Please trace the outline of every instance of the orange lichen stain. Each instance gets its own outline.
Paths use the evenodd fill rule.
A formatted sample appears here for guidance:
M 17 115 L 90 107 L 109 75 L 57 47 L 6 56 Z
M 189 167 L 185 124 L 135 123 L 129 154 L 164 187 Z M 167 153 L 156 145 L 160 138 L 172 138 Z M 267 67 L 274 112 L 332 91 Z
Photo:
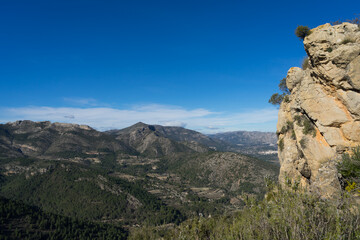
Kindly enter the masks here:
M 325 146 L 326 147 L 330 147 L 330 146 L 325 139 L 321 134 L 319 130 L 317 128 L 316 130 L 316 141 Z
M 325 86 L 325 88 L 328 92 L 330 96 L 331 94 L 334 98 L 337 90 L 337 88 L 333 85 L 328 85 L 330 86 Z
M 292 70 L 293 72 L 296 67 L 291 67 L 288 72 L 289 74 L 290 72 L 291 74 Z
M 292 67 L 288 70 L 288 74 L 291 74 L 293 72 L 296 67 Z
M 312 31 L 319 30 L 324 28 L 329 27 L 332 25 L 328 23 L 325 24 L 321 25 L 313 29 L 310 30 Z
M 342 103 L 339 99 L 335 98 L 334 98 L 336 105 L 344 112 L 346 116 L 349 121 L 353 121 L 352 117 L 351 116 L 351 115 L 347 109 Z

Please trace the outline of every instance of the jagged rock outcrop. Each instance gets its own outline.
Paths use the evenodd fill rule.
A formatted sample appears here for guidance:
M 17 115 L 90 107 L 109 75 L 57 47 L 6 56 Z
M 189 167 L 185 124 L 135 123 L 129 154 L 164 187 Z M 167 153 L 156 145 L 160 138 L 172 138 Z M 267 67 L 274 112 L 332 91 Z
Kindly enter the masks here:
M 311 30 L 311 34 L 304 39 L 304 46 L 309 58 L 309 67 L 305 70 L 295 67 L 289 70 L 286 78 L 286 82 L 291 94 L 286 97 L 280 107 L 277 128 L 279 149 L 278 153 L 281 165 L 279 180 L 283 183 L 288 180 L 294 180 L 299 181 L 301 186 L 325 198 L 334 198 L 340 193 L 340 184 L 336 167 L 336 162 L 340 160 L 343 153 L 360 144 L 360 26 L 348 23 L 343 23 L 333 26 L 326 24 Z

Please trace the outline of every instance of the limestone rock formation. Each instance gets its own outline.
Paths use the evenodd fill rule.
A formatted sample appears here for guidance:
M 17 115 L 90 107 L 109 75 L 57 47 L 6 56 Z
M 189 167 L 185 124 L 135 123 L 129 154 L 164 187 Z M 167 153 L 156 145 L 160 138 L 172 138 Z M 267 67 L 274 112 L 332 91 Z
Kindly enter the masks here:
M 279 150 L 278 151 L 281 166 L 279 180 L 283 183 L 290 180 L 299 181 L 301 186 L 325 198 L 332 198 L 340 194 L 340 184 L 336 167 L 336 162 L 340 160 L 343 153 L 360 144 L 360 26 L 348 23 L 333 26 L 328 23 L 311 30 L 311 34 L 304 39 L 304 44 L 309 60 L 309 66 L 306 70 L 294 67 L 289 70 L 286 78 L 286 82 L 291 94 L 286 97 L 280 107 L 277 128 Z

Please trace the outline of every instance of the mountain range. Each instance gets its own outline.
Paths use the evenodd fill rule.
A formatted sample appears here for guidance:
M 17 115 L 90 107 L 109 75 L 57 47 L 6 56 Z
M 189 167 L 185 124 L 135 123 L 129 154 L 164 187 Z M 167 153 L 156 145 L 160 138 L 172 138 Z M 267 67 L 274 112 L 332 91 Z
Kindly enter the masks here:
M 248 194 L 260 197 L 265 193 L 264 177 L 277 178 L 279 166 L 276 164 L 234 151 L 228 152 L 231 148 L 236 149 L 237 145 L 217 138 L 179 127 L 168 127 L 139 123 L 124 129 L 100 132 L 88 126 L 74 124 L 43 122 L 34 122 L 25 120 L 0 125 L 0 195 L 11 200 L 21 201 L 32 206 L 39 207 L 42 211 L 88 221 L 114 224 L 127 228 L 140 224 L 158 225 L 165 223 L 178 223 L 191 216 L 220 214 L 226 211 L 234 211 L 243 205 L 243 198 Z

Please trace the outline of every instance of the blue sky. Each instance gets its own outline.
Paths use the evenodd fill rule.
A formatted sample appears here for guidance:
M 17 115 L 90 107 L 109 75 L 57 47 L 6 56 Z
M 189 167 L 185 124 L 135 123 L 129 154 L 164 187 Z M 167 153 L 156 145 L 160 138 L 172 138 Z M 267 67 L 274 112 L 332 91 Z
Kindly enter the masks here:
M 302 43 L 293 33 L 298 24 L 314 27 L 327 22 L 354 18 L 360 11 L 360 4 L 356 1 L 306 1 L 213 1 L 209 0 L 121 1 L 86 0 L 82 1 L 0 1 L 0 123 L 21 119 L 42 120 L 87 124 L 100 130 L 126 127 L 139 121 L 155 124 L 183 126 L 206 133 L 240 130 L 276 131 L 277 109 L 268 103 L 269 96 L 276 91 L 279 80 L 286 76 L 287 70 L 293 66 L 300 66 L 305 54 Z

